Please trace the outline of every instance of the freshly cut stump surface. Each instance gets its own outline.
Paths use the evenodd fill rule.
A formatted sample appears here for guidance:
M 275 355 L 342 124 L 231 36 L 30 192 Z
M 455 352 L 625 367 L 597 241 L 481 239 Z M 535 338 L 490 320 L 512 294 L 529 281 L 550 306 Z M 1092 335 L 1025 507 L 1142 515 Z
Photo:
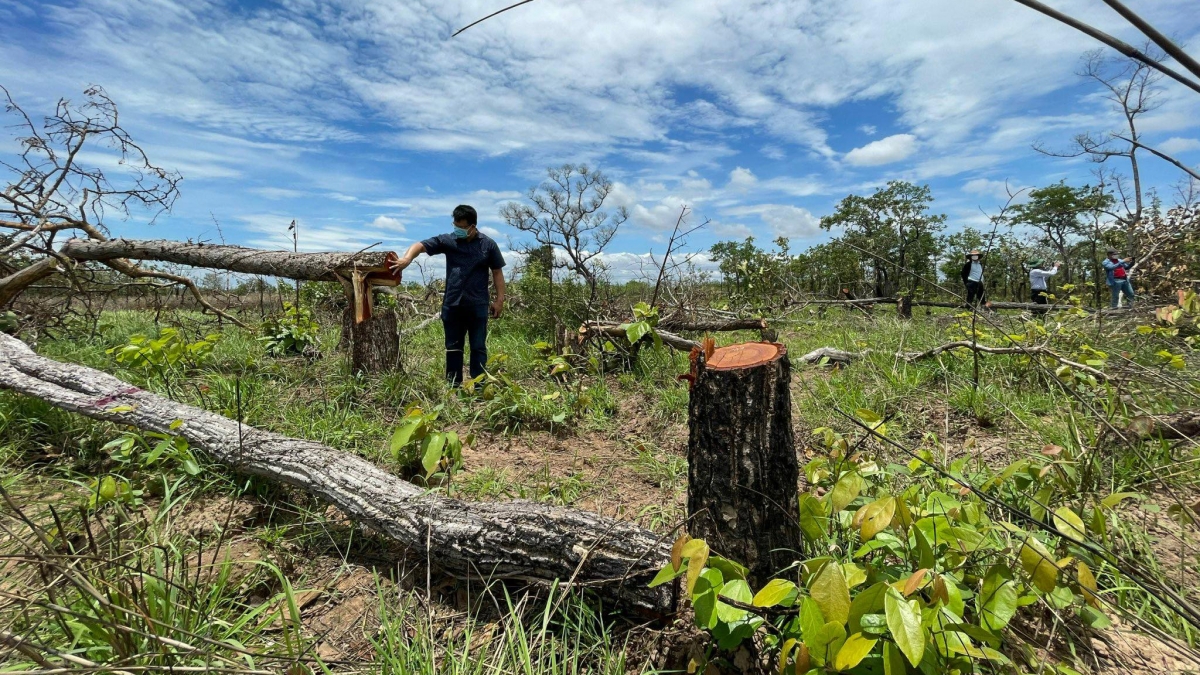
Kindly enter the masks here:
M 798 468 L 791 417 L 790 364 L 784 344 L 757 342 L 733 345 L 714 350 L 705 358 L 702 351 L 696 355 L 696 370 L 689 403 L 689 478 L 688 497 L 689 533 L 694 537 L 706 539 L 715 552 L 747 565 L 755 582 L 759 584 L 800 557 L 801 535 L 798 525 Z

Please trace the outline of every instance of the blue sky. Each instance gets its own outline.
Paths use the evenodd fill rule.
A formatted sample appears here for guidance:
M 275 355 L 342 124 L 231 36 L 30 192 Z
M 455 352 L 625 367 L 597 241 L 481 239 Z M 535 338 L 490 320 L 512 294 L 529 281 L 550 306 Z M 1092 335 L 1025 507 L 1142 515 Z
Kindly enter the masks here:
M 504 244 L 513 233 L 499 218 L 500 207 L 540 180 L 547 165 L 584 161 L 605 171 L 618 184 L 610 200 L 633 214 L 605 257 L 616 278 L 629 277 L 650 250 L 660 251 L 682 203 L 713 223 L 690 242 L 694 249 L 728 238 L 789 236 L 798 248 L 828 239 L 816 224 L 843 197 L 900 178 L 930 184 L 952 230 L 978 223 L 1003 200 L 1005 182 L 1017 186 L 1089 181 L 1090 162 L 1041 157 L 1029 147 L 1038 139 L 1062 148 L 1074 133 L 1112 127 L 1112 114 L 1075 73 L 1081 55 L 1095 43 L 1009 0 L 870 0 L 749 2 L 745 0 L 539 0 L 450 38 L 453 30 L 506 4 L 503 0 L 292 0 L 237 3 L 212 0 L 0 0 L 0 81 L 30 113 L 48 112 L 58 96 L 77 97 L 88 84 L 102 85 L 121 107 L 123 123 L 157 163 L 183 173 L 182 195 L 173 212 L 150 226 L 137 219 L 108 223 L 116 235 L 220 241 L 267 247 L 291 246 L 285 227 L 294 218 L 300 223 L 303 249 L 352 250 L 378 242 L 391 249 L 448 229 L 450 210 L 461 202 L 477 207 L 483 228 Z M 1144 119 L 1145 138 L 1200 166 L 1200 96 L 1166 85 L 1159 109 Z M 1133 7 L 1189 45 L 1200 44 L 1200 17 L 1195 0 L 1132 0 Z M 1101 2 L 1056 0 L 1052 4 L 1130 40 L 1137 40 Z M 1168 192 L 1179 171 L 1147 159 L 1148 182 Z

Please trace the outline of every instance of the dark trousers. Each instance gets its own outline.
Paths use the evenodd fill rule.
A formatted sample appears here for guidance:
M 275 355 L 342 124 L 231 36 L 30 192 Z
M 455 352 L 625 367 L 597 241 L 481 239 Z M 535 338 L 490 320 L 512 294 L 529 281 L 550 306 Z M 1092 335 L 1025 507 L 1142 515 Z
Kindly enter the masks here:
M 984 287 L 981 282 L 971 281 L 966 282 L 967 299 L 966 297 L 967 304 L 971 305 L 979 303 L 984 300 Z
M 472 379 L 484 373 L 487 357 L 486 338 L 489 307 L 486 303 L 478 305 L 442 306 L 442 319 L 444 328 L 446 355 L 446 377 L 449 382 L 457 386 L 463 382 L 464 343 L 469 339 L 470 353 L 469 369 Z
M 1040 305 L 1044 305 L 1048 304 L 1048 296 L 1046 290 L 1038 290 L 1036 289 L 1031 291 L 1031 298 L 1032 302 Z M 1043 309 L 1037 309 L 1033 311 L 1036 314 L 1045 314 L 1047 310 Z

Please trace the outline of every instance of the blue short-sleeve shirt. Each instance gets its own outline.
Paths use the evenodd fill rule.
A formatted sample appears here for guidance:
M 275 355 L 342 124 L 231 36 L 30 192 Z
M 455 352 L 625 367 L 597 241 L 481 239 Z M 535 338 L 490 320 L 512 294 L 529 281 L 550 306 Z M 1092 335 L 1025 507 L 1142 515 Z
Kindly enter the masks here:
M 506 264 L 497 244 L 492 239 L 478 232 L 474 238 L 460 240 L 451 234 L 440 234 L 421 242 L 428 255 L 446 255 L 446 283 L 443 301 L 444 306 L 489 304 L 489 280 L 491 271 L 503 268 Z

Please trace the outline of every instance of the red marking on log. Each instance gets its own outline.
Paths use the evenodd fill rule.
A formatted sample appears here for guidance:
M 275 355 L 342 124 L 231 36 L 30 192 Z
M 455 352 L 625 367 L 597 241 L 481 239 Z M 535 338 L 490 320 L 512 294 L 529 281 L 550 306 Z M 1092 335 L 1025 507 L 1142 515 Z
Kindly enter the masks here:
M 122 396 L 132 394 L 141 391 L 139 388 L 131 386 L 120 390 L 115 393 L 105 396 L 95 401 L 94 404 L 97 407 L 103 407 L 115 401 Z

